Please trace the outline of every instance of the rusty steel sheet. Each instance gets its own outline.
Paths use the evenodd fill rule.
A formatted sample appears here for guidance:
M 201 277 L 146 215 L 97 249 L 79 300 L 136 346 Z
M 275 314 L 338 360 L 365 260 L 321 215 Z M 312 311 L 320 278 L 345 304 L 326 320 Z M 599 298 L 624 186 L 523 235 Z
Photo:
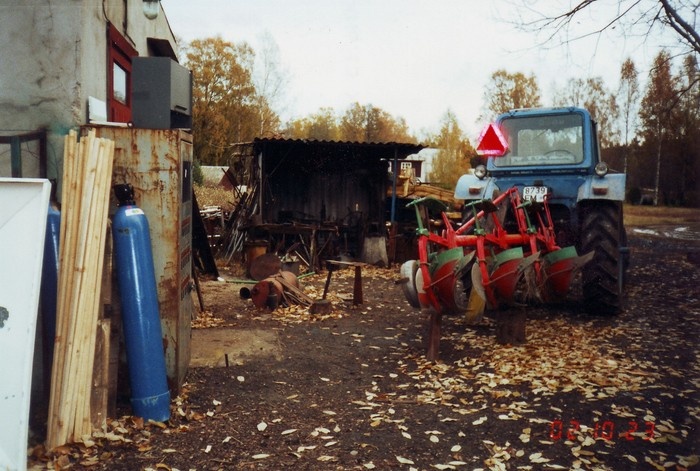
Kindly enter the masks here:
M 193 307 L 191 292 L 194 286 L 192 278 L 192 135 L 184 130 L 170 129 L 163 130 L 89 125 L 82 130 L 95 129 L 97 136 L 115 140 L 115 151 L 112 184 L 128 183 L 133 186 L 136 202 L 148 218 L 152 242 L 153 260 L 157 286 L 169 387 L 176 392 L 183 383 L 189 365 L 190 353 L 191 323 Z M 110 204 L 110 214 L 114 213 L 117 204 Z

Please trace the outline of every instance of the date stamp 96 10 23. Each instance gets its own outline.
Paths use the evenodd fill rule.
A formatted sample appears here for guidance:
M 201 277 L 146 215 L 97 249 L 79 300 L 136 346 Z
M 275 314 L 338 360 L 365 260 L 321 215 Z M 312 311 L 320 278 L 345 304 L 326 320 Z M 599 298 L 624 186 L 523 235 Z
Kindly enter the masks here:
M 641 439 L 642 440 L 649 441 L 654 439 L 655 423 L 650 421 L 638 422 L 633 420 L 629 421 L 624 424 L 617 424 L 610 420 L 600 421 L 596 421 L 592 427 L 583 425 L 577 420 L 569 420 L 568 423 L 562 420 L 555 420 L 550 422 L 549 433 L 549 438 L 555 441 L 560 440 L 576 441 L 579 436 L 585 433 L 588 434 L 592 433 L 594 439 L 601 439 L 609 441 L 613 441 L 619 439 L 630 441 Z

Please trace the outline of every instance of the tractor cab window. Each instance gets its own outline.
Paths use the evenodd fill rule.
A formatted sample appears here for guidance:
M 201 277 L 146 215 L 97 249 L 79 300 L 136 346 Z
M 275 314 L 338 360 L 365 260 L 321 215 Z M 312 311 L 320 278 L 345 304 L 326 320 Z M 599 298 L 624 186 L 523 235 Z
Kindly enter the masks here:
M 510 166 L 532 166 L 578 164 L 584 160 L 583 135 L 583 120 L 581 115 L 575 114 L 546 116 L 505 118 L 500 124 L 503 133 L 508 142 L 508 151 L 503 157 L 495 158 L 494 163 L 495 167 Z

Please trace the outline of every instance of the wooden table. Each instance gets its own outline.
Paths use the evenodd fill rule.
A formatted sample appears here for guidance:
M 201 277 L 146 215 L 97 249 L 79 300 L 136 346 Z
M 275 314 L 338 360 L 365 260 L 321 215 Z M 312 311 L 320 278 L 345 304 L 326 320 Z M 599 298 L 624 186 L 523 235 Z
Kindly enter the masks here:
M 362 267 L 368 265 L 363 262 L 347 262 L 343 261 L 327 260 L 326 262 L 328 271 L 328 275 L 326 281 L 323 294 L 323 299 L 325 299 L 329 286 L 334 265 L 342 267 L 354 267 L 355 271 L 353 290 L 353 305 L 363 304 L 362 276 L 361 271 Z

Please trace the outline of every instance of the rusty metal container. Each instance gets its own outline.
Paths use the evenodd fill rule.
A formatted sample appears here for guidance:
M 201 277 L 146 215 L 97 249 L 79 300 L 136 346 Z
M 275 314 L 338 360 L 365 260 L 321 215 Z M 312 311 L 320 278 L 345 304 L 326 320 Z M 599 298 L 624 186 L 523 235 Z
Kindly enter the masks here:
M 86 126 L 85 130 L 94 128 L 98 137 L 115 140 L 115 150 L 112 185 L 127 183 L 133 186 L 135 198 L 148 219 L 151 232 L 153 259 L 165 354 L 167 376 L 169 388 L 174 392 L 179 391 L 188 369 L 191 354 L 192 282 L 191 278 L 192 264 L 192 137 L 190 133 L 179 129 L 156 130 L 109 126 Z M 116 201 L 112 202 L 110 214 L 116 212 Z

